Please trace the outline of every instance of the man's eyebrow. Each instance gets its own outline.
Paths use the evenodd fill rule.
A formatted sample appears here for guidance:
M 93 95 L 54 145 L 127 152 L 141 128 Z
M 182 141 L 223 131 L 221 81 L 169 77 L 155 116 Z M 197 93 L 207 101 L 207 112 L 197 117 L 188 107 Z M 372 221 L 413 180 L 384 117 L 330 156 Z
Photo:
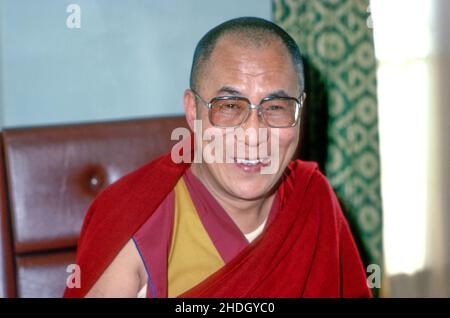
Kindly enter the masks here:
M 235 96 L 243 96 L 243 94 L 237 89 L 230 86 L 222 86 L 217 92 L 217 94 L 223 94 L 223 93 Z M 264 98 L 268 98 L 287 97 L 291 97 L 287 92 L 281 89 L 272 92 L 265 96 Z
M 242 93 L 237 89 L 230 86 L 222 86 L 217 92 L 217 94 L 225 93 L 231 95 L 241 95 L 242 97 Z
M 286 91 L 282 90 L 278 90 L 273 92 L 272 92 L 268 94 L 265 98 L 269 98 L 286 97 L 291 97 Z

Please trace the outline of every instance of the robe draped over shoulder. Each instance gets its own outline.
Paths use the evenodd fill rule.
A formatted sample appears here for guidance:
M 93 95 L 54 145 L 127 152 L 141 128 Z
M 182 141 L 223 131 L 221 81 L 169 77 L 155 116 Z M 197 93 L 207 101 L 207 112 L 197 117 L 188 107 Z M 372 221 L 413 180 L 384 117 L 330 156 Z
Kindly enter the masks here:
M 365 272 L 350 230 L 332 188 L 314 163 L 297 160 L 289 164 L 279 190 L 281 207 L 276 216 L 259 237 L 217 271 L 197 285 L 183 293 L 181 297 L 372 297 L 367 285 Z M 157 209 L 160 204 L 174 188 L 189 166 L 185 163 L 178 164 L 173 163 L 169 154 L 155 160 L 120 179 L 102 191 L 91 205 L 85 217 L 78 244 L 76 262 L 81 271 L 81 288 L 65 288 L 64 297 L 84 297 L 122 248 Z

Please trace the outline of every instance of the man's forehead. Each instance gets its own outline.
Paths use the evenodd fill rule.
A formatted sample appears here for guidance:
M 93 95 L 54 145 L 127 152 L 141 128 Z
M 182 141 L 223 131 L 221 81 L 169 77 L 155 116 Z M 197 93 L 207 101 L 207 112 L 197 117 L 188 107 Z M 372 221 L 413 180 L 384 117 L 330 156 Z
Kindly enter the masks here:
M 219 39 L 208 61 L 207 66 L 225 64 L 226 67 L 231 68 L 236 67 L 241 63 L 245 63 L 245 65 L 257 64 L 261 61 L 272 64 L 278 64 L 278 67 L 295 67 L 287 49 L 280 39 L 274 38 L 269 42 L 265 43 L 263 46 L 259 44 L 253 45 L 251 40 L 247 41 L 238 40 L 230 36 L 222 37 L 224 38 Z M 247 75 L 252 75 L 257 76 L 259 71 L 255 70 L 255 72 L 251 72 Z M 231 65 L 228 63 L 234 63 Z
M 287 48 L 279 38 L 272 34 L 267 34 L 263 36 L 256 36 L 256 34 L 239 32 L 235 32 L 223 35 L 218 39 L 212 53 L 217 49 L 221 48 L 222 49 L 227 47 L 236 49 L 245 50 L 258 50 L 270 48 L 275 48 L 279 50 L 281 55 L 288 54 Z
M 215 90 L 224 84 L 237 84 L 242 85 L 244 80 L 249 86 L 252 81 L 255 83 L 261 83 L 270 79 L 273 89 L 277 88 L 285 88 L 287 82 L 290 86 L 298 81 L 298 76 L 292 56 L 283 41 L 272 34 L 266 35 L 267 41 L 262 45 L 260 40 L 256 45 L 253 39 L 248 38 L 249 34 L 241 35 L 237 36 L 234 32 L 230 34 L 222 35 L 217 41 L 212 51 L 200 69 L 198 81 L 199 86 L 203 87 L 207 86 Z

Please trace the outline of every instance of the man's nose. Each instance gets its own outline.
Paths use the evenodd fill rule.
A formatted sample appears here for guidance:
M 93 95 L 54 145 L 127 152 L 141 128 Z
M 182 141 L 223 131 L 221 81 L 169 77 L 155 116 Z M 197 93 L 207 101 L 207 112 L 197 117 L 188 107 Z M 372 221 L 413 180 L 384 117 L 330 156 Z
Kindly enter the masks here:
M 249 110 L 249 114 L 246 120 L 243 125 L 243 129 L 247 131 L 248 132 L 245 134 L 246 138 L 245 143 L 250 146 L 256 146 L 263 141 L 259 140 L 259 128 L 260 128 L 262 124 L 261 120 L 262 120 L 261 116 L 259 114 L 259 110 L 258 108 L 254 108 Z

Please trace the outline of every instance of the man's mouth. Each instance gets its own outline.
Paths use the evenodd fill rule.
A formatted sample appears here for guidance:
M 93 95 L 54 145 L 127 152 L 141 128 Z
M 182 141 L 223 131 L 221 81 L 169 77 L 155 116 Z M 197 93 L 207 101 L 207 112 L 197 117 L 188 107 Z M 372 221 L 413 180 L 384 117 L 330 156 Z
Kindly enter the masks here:
M 270 164 L 270 158 L 251 159 L 239 158 L 235 158 L 234 160 L 236 167 L 240 169 L 242 171 L 248 173 L 260 173 L 262 169 Z
M 269 164 L 270 160 L 270 158 L 256 159 L 253 160 L 240 158 L 236 158 L 235 161 L 238 164 L 242 164 L 248 166 L 254 166 L 258 165 L 265 166 Z

